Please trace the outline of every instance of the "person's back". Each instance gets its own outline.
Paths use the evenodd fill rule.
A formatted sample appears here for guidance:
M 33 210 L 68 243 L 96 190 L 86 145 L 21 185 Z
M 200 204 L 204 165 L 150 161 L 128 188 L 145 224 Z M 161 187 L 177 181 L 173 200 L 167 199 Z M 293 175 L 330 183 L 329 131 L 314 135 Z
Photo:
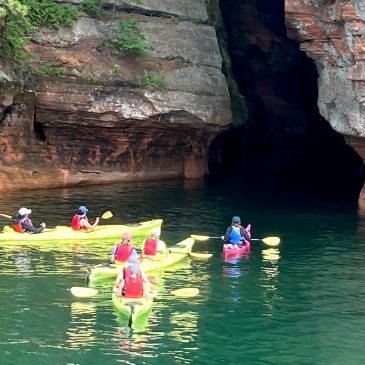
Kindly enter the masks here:
M 160 233 L 161 235 L 160 229 L 156 228 L 153 228 L 151 232 L 151 236 L 146 239 L 143 241 L 141 249 L 142 249 L 142 254 L 146 256 L 154 256 L 157 254 L 162 254 L 166 253 L 167 250 L 166 245 L 164 241 L 160 240 Z
M 245 229 L 241 224 L 241 219 L 237 216 L 233 216 L 231 226 L 227 227 L 226 233 L 222 238 L 224 242 L 224 244 L 230 246 L 228 247 L 234 248 L 245 243 L 245 240 L 249 241 L 251 239 L 250 238 Z
M 131 235 L 128 233 L 124 233 L 121 238 L 122 238 L 122 241 L 115 246 L 113 248 L 111 258 L 111 262 L 114 263 L 115 261 L 122 262 L 126 262 L 129 258 L 133 251 L 133 247 L 131 243 Z
M 130 298 L 138 298 L 149 295 L 148 287 L 149 283 L 148 279 L 139 265 L 138 260 L 138 255 L 135 249 L 133 249 L 131 254 L 125 267 L 121 269 L 114 284 L 114 289 L 118 296 L 124 296 Z

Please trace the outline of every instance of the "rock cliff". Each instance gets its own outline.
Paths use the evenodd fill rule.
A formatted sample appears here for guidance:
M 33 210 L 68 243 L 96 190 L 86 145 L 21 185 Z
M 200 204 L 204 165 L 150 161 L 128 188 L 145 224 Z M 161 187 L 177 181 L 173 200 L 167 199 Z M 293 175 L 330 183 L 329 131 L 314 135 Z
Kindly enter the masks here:
M 288 36 L 300 42 L 300 48 L 315 61 L 319 75 L 318 80 L 318 105 L 320 112 L 336 131 L 344 135 L 348 144 L 365 160 L 365 64 L 365 2 L 354 0 L 285 0 L 285 14 Z M 363 186 L 359 202 L 361 208 L 365 208 L 365 189 Z
M 214 28 L 209 25 L 206 2 L 202 0 L 145 0 L 141 1 L 103 1 L 103 14 L 98 20 L 81 13 L 74 26 L 57 29 L 41 28 L 34 34 L 28 48 L 38 59 L 29 59 L 29 65 L 36 71 L 36 81 L 26 82 L 4 64 L 0 64 L 0 190 L 43 188 L 146 179 L 161 179 L 178 177 L 197 178 L 207 173 L 207 149 L 213 138 L 228 126 L 230 119 L 230 98 L 225 79 L 221 71 L 221 58 Z M 115 35 L 119 20 L 136 20 L 149 47 L 143 54 L 126 53 L 119 57 L 104 45 Z M 69 0 L 69 6 L 78 6 L 78 0 Z

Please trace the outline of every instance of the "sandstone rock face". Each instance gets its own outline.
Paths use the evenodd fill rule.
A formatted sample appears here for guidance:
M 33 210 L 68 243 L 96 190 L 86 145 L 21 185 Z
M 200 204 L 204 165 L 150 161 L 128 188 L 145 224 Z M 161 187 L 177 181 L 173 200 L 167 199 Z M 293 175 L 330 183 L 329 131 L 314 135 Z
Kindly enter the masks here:
M 349 143 L 365 161 L 365 151 L 364 147 L 365 139 L 365 2 L 356 0 L 285 0 L 285 17 L 289 37 L 299 41 L 301 49 L 315 61 L 319 75 L 318 82 L 319 95 L 318 104 L 320 112 L 336 131 L 344 135 Z M 360 206 L 365 206 L 365 192 L 364 187 L 360 197 Z
M 221 59 L 214 28 L 205 24 L 208 16 L 204 0 L 144 0 L 142 5 L 130 1 L 104 2 L 104 13 L 99 21 L 81 14 L 76 24 L 69 28 L 43 29 L 34 34 L 29 49 L 39 56 L 39 60 L 31 61 L 30 65 L 39 72 L 37 82 L 31 86 L 24 87 L 15 73 L 0 64 L 0 183 L 0 191 L 67 186 L 81 183 L 90 184 L 134 180 L 145 180 L 181 177 L 198 178 L 207 173 L 207 149 L 212 139 L 229 125 L 230 119 L 230 100 L 225 78 L 221 71 Z M 119 19 L 136 19 L 150 48 L 143 54 L 125 54 L 119 57 L 105 45 L 115 33 Z M 163 80 L 163 86 L 142 81 L 145 74 L 159 75 Z M 71 5 L 79 2 L 72 0 Z

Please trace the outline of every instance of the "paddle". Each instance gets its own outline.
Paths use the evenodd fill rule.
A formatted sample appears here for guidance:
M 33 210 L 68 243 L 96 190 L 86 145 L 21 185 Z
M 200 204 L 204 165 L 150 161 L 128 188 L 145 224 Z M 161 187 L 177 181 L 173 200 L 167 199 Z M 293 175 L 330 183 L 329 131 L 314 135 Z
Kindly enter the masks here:
M 103 213 L 101 217 L 103 219 L 109 219 L 113 217 L 113 213 L 111 211 L 107 211 Z M 0 213 L 0 216 L 2 216 L 6 218 L 10 219 L 14 218 L 10 215 L 8 215 L 6 214 Z
M 185 298 L 197 296 L 199 293 L 199 289 L 197 288 L 182 288 L 173 291 L 170 293 L 178 297 L 182 297 Z
M 113 213 L 111 211 L 107 211 L 103 213 L 101 217 L 103 219 L 109 219 L 113 217 Z
M 10 219 L 14 218 L 10 215 L 8 215 L 6 214 L 0 213 L 0 216 L 2 216 L 6 218 Z
M 268 245 L 269 246 L 275 246 L 279 245 L 280 241 L 280 238 L 278 237 L 267 237 L 263 238 L 259 238 L 261 239 L 255 238 L 251 238 L 251 241 L 261 241 Z M 209 239 L 222 239 L 222 237 L 214 236 L 193 235 L 192 235 L 191 236 L 192 238 L 198 241 L 205 241 Z
M 202 253 L 192 252 L 188 254 L 191 255 L 189 256 L 196 258 L 207 259 L 212 257 L 214 255 L 211 253 Z

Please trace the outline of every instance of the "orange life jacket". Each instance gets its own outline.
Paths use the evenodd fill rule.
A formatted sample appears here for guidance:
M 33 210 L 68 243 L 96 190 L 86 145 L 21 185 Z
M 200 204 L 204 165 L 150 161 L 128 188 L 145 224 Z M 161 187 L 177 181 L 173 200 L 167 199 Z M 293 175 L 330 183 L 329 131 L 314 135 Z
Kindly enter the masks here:
M 23 227 L 22 229 L 21 221 L 17 222 L 19 223 L 13 224 L 12 223 L 12 227 L 16 232 L 23 233 L 24 231 Z
M 124 296 L 130 298 L 139 298 L 143 296 L 143 280 L 140 270 L 137 274 L 133 274 L 131 273 L 131 269 L 130 267 L 126 267 L 125 269 L 124 267 L 124 278 L 125 282 L 124 287 Z
M 146 239 L 144 246 L 143 254 L 148 255 L 156 255 L 158 240 L 154 238 L 150 238 Z

